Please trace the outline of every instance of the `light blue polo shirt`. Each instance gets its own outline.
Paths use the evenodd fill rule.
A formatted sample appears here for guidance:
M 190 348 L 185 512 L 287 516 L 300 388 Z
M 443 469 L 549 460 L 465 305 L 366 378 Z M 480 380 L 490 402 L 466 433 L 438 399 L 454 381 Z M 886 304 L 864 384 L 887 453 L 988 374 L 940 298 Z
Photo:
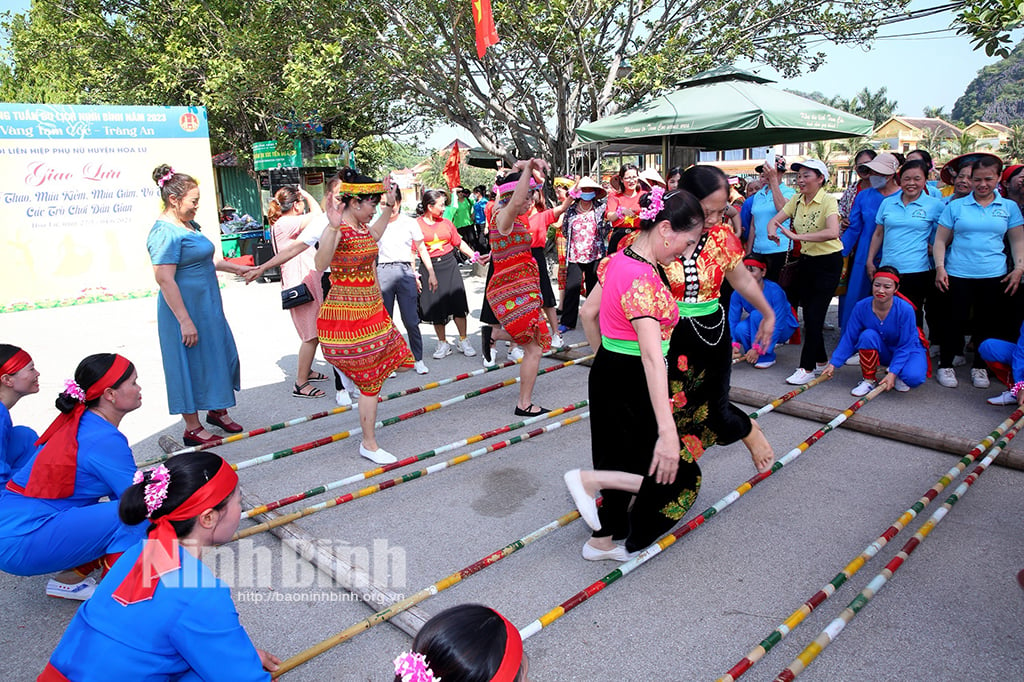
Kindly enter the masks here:
M 908 204 L 904 204 L 901 190 L 883 200 L 876 214 L 875 225 L 883 225 L 884 235 L 882 258 L 882 265 L 894 266 L 901 274 L 924 272 L 931 270 L 931 260 L 928 253 L 928 244 L 932 239 L 937 222 L 946 206 L 942 200 L 921 192 L 918 198 Z
M 769 220 L 779 212 L 776 208 L 770 187 L 766 186 L 752 195 L 751 213 L 754 232 L 754 242 L 751 252 L 761 254 L 769 254 L 785 252 L 791 248 L 791 240 L 780 233 L 779 238 L 781 242 L 777 245 L 768 239 L 767 228 Z M 787 201 L 795 194 L 795 190 L 785 185 L 780 185 L 780 189 L 783 196 Z M 781 224 L 788 228 L 790 220 L 786 220 Z
M 939 225 L 953 230 L 953 246 L 946 258 L 945 269 L 950 276 L 978 279 L 1004 276 L 1007 272 L 1003 244 L 1004 235 L 1010 229 L 1024 224 L 1024 217 L 1016 203 L 1001 197 L 997 192 L 991 203 L 986 207 L 979 206 L 973 194 L 948 204 L 939 219 Z

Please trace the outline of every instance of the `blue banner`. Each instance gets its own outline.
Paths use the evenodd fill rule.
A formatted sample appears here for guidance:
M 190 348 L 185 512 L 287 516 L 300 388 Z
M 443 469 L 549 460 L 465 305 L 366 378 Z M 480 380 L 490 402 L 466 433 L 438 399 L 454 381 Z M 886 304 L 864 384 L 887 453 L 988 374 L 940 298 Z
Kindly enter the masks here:
M 209 137 L 206 107 L 121 106 L 63 105 L 0 103 L 0 139 L 15 140 L 84 140 L 88 139 L 133 140 L 179 138 L 200 139 Z

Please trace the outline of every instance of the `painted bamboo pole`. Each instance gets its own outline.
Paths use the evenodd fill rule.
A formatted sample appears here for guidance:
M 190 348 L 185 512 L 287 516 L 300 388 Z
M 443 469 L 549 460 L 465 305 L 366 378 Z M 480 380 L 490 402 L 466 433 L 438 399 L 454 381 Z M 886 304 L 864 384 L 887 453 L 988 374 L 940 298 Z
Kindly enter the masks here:
M 259 428 L 246 432 L 223 437 L 209 443 L 176 450 L 164 456 L 137 464 L 139 469 L 164 461 L 170 456 L 200 451 L 250 438 L 315 420 L 353 410 L 355 406 L 344 406 L 275 424 Z M 493 366 L 483 368 L 419 386 L 380 396 L 377 402 L 382 402 L 429 390 L 505 368 L 521 364 L 522 360 L 509 360 Z M 587 346 L 588 342 L 578 342 L 559 349 L 546 352 L 541 357 L 549 356 L 570 349 Z
M 772 468 L 749 479 L 690 521 L 645 549 L 599 580 L 519 630 L 524 640 L 549 625 L 583 602 L 587 600 L 653 557 L 659 554 L 680 538 L 697 528 L 729 506 L 760 482 L 793 461 L 812 445 L 840 425 L 854 413 L 884 390 L 883 386 L 878 386 L 817 431 L 773 464 Z
M 790 682 L 818 657 L 823 650 L 836 639 L 852 620 L 888 582 L 899 568 L 908 560 L 910 556 L 980 476 L 988 467 L 1010 439 L 1005 435 L 999 442 L 972 471 L 886 565 L 828 626 L 783 670 L 775 677 L 775 682 Z
M 779 406 L 813 387 L 830 379 L 832 375 L 828 376 L 823 375 L 819 375 L 806 384 L 802 385 L 765 405 L 749 415 L 751 418 L 755 419 L 774 410 Z
M 491 452 L 497 451 L 538 436 L 581 421 L 589 417 L 590 413 L 585 412 L 533 430 L 506 440 L 495 443 L 423 469 L 409 472 L 398 478 L 388 480 L 320 503 L 237 532 L 233 540 L 244 538 L 296 520 L 317 512 L 367 496 L 457 465 Z
M 375 428 L 386 427 L 473 398 L 519 383 L 521 377 L 517 376 L 489 386 L 466 393 L 438 403 L 433 403 L 400 415 L 384 419 L 375 423 Z M 230 465 L 237 471 L 304 452 L 363 433 L 361 426 L 350 430 L 337 433 L 319 439 L 240 462 Z M 591 355 L 548 367 L 538 372 L 538 376 L 559 370 L 572 365 L 581 363 L 593 357 Z
M 845 566 L 841 571 L 790 615 L 740 661 L 719 678 L 717 682 L 733 682 L 750 669 L 799 625 L 819 606 L 828 599 L 869 561 L 875 557 L 882 548 L 904 528 L 960 474 L 997 440 L 1005 435 L 1005 442 L 1012 440 L 1024 424 L 1024 410 L 1018 409 L 979 443 L 927 491 L 856 558 Z
M 318 486 L 309 490 L 258 506 L 242 512 L 242 520 L 268 512 L 349 484 L 358 482 L 407 465 L 472 444 L 492 438 L 498 435 L 529 426 L 540 421 L 560 416 L 565 413 L 588 405 L 588 401 L 584 400 L 576 403 L 499 427 L 495 429 L 477 434 L 401 460 L 397 462 L 377 467 L 342 479 Z
M 278 671 L 273 674 L 275 678 L 287 672 L 338 645 L 375 626 L 388 620 L 431 597 L 455 585 L 517 551 L 579 518 L 579 512 L 574 510 L 458 571 L 379 611 L 315 645 L 283 661 Z

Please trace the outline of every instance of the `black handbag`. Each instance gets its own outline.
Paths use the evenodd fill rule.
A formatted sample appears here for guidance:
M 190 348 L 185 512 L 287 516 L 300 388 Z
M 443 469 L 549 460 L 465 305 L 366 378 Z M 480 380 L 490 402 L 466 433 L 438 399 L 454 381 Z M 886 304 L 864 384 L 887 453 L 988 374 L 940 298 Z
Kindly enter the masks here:
M 301 283 L 298 285 L 281 291 L 282 309 L 287 310 L 313 301 L 314 297 L 305 283 Z

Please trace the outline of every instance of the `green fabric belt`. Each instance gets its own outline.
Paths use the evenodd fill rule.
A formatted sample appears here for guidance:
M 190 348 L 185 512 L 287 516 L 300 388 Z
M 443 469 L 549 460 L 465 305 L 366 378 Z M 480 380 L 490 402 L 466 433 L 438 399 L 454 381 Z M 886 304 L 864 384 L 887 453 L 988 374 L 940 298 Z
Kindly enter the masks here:
M 602 335 L 602 346 L 610 351 L 631 356 L 639 357 L 641 354 L 638 341 L 634 341 L 615 339 Z M 664 339 L 661 343 L 662 347 L 662 355 L 666 356 L 669 349 L 669 341 Z
M 719 299 L 717 298 L 712 300 L 700 303 L 690 303 L 677 301 L 680 317 L 697 317 L 707 315 L 713 313 L 719 309 Z

